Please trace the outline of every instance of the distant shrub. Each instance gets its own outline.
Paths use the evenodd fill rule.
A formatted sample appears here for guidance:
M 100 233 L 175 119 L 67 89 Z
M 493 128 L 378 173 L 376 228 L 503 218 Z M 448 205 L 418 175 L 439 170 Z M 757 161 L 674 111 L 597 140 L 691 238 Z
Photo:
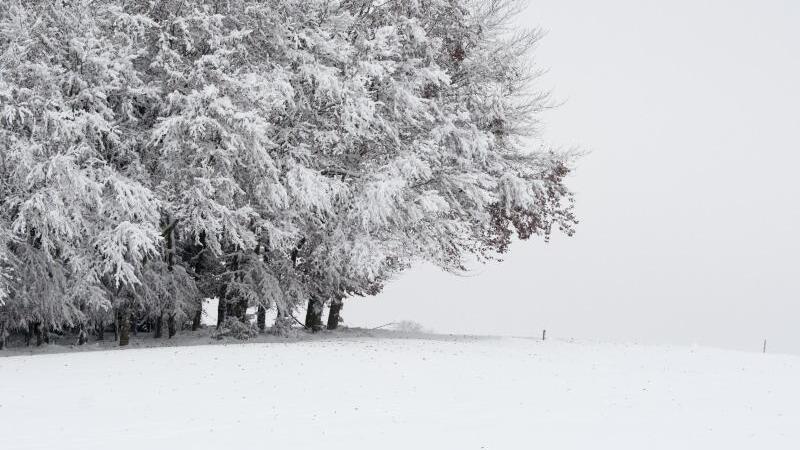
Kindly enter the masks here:
M 398 331 L 413 333 L 423 333 L 427 331 L 422 325 L 414 321 L 408 320 L 404 320 L 395 324 L 393 328 Z

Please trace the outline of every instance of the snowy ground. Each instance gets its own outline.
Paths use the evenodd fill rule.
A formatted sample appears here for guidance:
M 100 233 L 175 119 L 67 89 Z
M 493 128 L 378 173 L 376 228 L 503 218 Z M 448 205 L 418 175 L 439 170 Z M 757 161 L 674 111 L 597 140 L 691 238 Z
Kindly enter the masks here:
M 800 445 L 800 357 L 753 354 L 717 350 L 578 343 L 505 338 L 433 337 L 410 339 L 389 333 L 344 332 L 303 341 L 132 349 L 14 356 L 0 359 L 0 449 L 231 449 L 235 448 L 440 449 L 797 449 Z

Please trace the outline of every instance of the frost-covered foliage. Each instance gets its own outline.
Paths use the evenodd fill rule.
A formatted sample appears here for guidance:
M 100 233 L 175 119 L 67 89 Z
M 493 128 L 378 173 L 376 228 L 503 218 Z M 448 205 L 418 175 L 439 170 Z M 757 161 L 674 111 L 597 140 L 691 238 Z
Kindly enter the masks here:
M 240 340 L 246 340 L 258 335 L 258 330 L 252 323 L 239 321 L 237 318 L 228 317 L 213 335 L 215 339 L 223 339 L 226 337 L 231 337 Z
M 144 258 L 157 257 L 161 243 L 158 227 L 160 201 L 147 185 L 150 181 L 141 167 L 137 150 L 141 127 L 133 113 L 144 85 L 135 64 L 140 52 L 136 34 L 119 22 L 125 14 L 110 2 L 99 4 L 87 2 L 11 1 L 0 6 L 0 100 L 3 106 L 0 121 L 0 145 L 3 149 L 4 213 L 15 239 L 5 247 L 15 257 L 14 286 L 5 309 L 12 326 L 22 327 L 40 324 L 55 328 L 80 325 L 90 309 L 110 309 L 115 300 L 110 292 L 139 285 Z
M 308 302 L 316 311 L 326 300 L 377 293 L 394 275 L 422 259 L 456 272 L 468 256 L 486 260 L 507 250 L 512 237 L 550 236 L 553 226 L 572 234 L 572 196 L 564 184 L 571 158 L 546 149 L 536 138 L 539 115 L 549 104 L 546 95 L 532 91 L 528 52 L 540 36 L 534 32 L 510 33 L 506 24 L 515 11 L 515 1 L 228 0 L 34 1 L 11 0 L 0 5 L 0 319 L 11 329 L 86 327 L 88 323 L 153 324 L 160 330 L 162 317 L 182 324 L 197 318 L 201 296 L 220 297 L 220 325 L 233 317 L 247 322 L 247 307 L 276 308 L 283 329 L 297 304 Z

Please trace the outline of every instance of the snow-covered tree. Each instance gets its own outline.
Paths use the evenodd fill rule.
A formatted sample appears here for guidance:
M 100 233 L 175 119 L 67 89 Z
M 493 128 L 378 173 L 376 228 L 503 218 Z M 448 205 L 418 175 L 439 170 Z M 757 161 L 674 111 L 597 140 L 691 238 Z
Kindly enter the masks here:
M 137 34 L 143 22 L 130 17 L 110 2 L 5 2 L 0 15 L 0 97 L 2 101 L 1 137 L 8 188 L 1 203 L 17 239 L 8 247 L 17 260 L 16 286 L 9 309 L 19 311 L 10 326 L 55 328 L 83 325 L 88 309 L 108 309 L 122 301 L 117 294 L 141 284 L 141 266 L 145 258 L 157 254 L 162 243 L 158 228 L 160 202 L 146 184 L 150 181 L 142 175 L 136 150 L 139 138 L 136 112 L 145 87 L 134 64 L 139 54 Z
M 228 319 L 248 323 L 247 308 L 258 307 L 258 325 L 263 331 L 265 309 L 277 309 L 277 328 L 286 327 L 296 308 L 306 304 L 306 326 L 318 330 L 323 304 L 333 305 L 328 327 L 335 328 L 343 297 L 375 294 L 398 273 L 422 260 L 452 271 L 462 270 L 467 259 L 489 260 L 508 250 L 514 232 L 522 240 L 538 234 L 547 239 L 555 227 L 572 234 L 572 197 L 564 182 L 570 170 L 571 157 L 551 151 L 538 138 L 538 119 L 550 104 L 546 95 L 533 91 L 528 52 L 539 39 L 538 32 L 509 33 L 508 22 L 518 8 L 513 0 L 437 0 L 393 2 L 359 0 L 133 0 L 122 3 L 106 0 L 57 2 L 13 0 L 0 5 L 0 174 L 0 324 L 46 337 L 46 330 L 118 323 L 122 344 L 130 327 L 149 322 L 160 336 L 165 318 L 171 336 L 188 321 L 198 327 L 202 296 L 220 298 L 219 327 Z

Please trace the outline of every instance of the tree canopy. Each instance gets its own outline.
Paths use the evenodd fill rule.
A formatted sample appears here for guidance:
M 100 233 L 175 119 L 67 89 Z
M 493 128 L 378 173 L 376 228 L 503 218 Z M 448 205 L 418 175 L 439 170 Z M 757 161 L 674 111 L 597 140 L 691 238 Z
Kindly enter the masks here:
M 537 74 L 528 53 L 542 36 L 536 31 L 514 31 L 508 24 L 519 6 L 513 1 L 431 0 L 382 1 L 362 0 L 10 0 L 0 6 L 0 321 L 6 330 L 75 329 L 131 317 L 186 322 L 197 315 L 202 297 L 220 297 L 223 315 L 245 322 L 247 307 L 275 308 L 284 321 L 302 303 L 314 308 L 353 295 L 373 295 L 396 274 L 422 260 L 450 271 L 462 270 L 467 257 L 487 261 L 507 251 L 512 238 L 549 237 L 554 228 L 573 234 L 573 198 L 564 181 L 571 168 L 571 155 L 552 150 L 539 139 L 539 119 L 552 102 L 532 84 Z

